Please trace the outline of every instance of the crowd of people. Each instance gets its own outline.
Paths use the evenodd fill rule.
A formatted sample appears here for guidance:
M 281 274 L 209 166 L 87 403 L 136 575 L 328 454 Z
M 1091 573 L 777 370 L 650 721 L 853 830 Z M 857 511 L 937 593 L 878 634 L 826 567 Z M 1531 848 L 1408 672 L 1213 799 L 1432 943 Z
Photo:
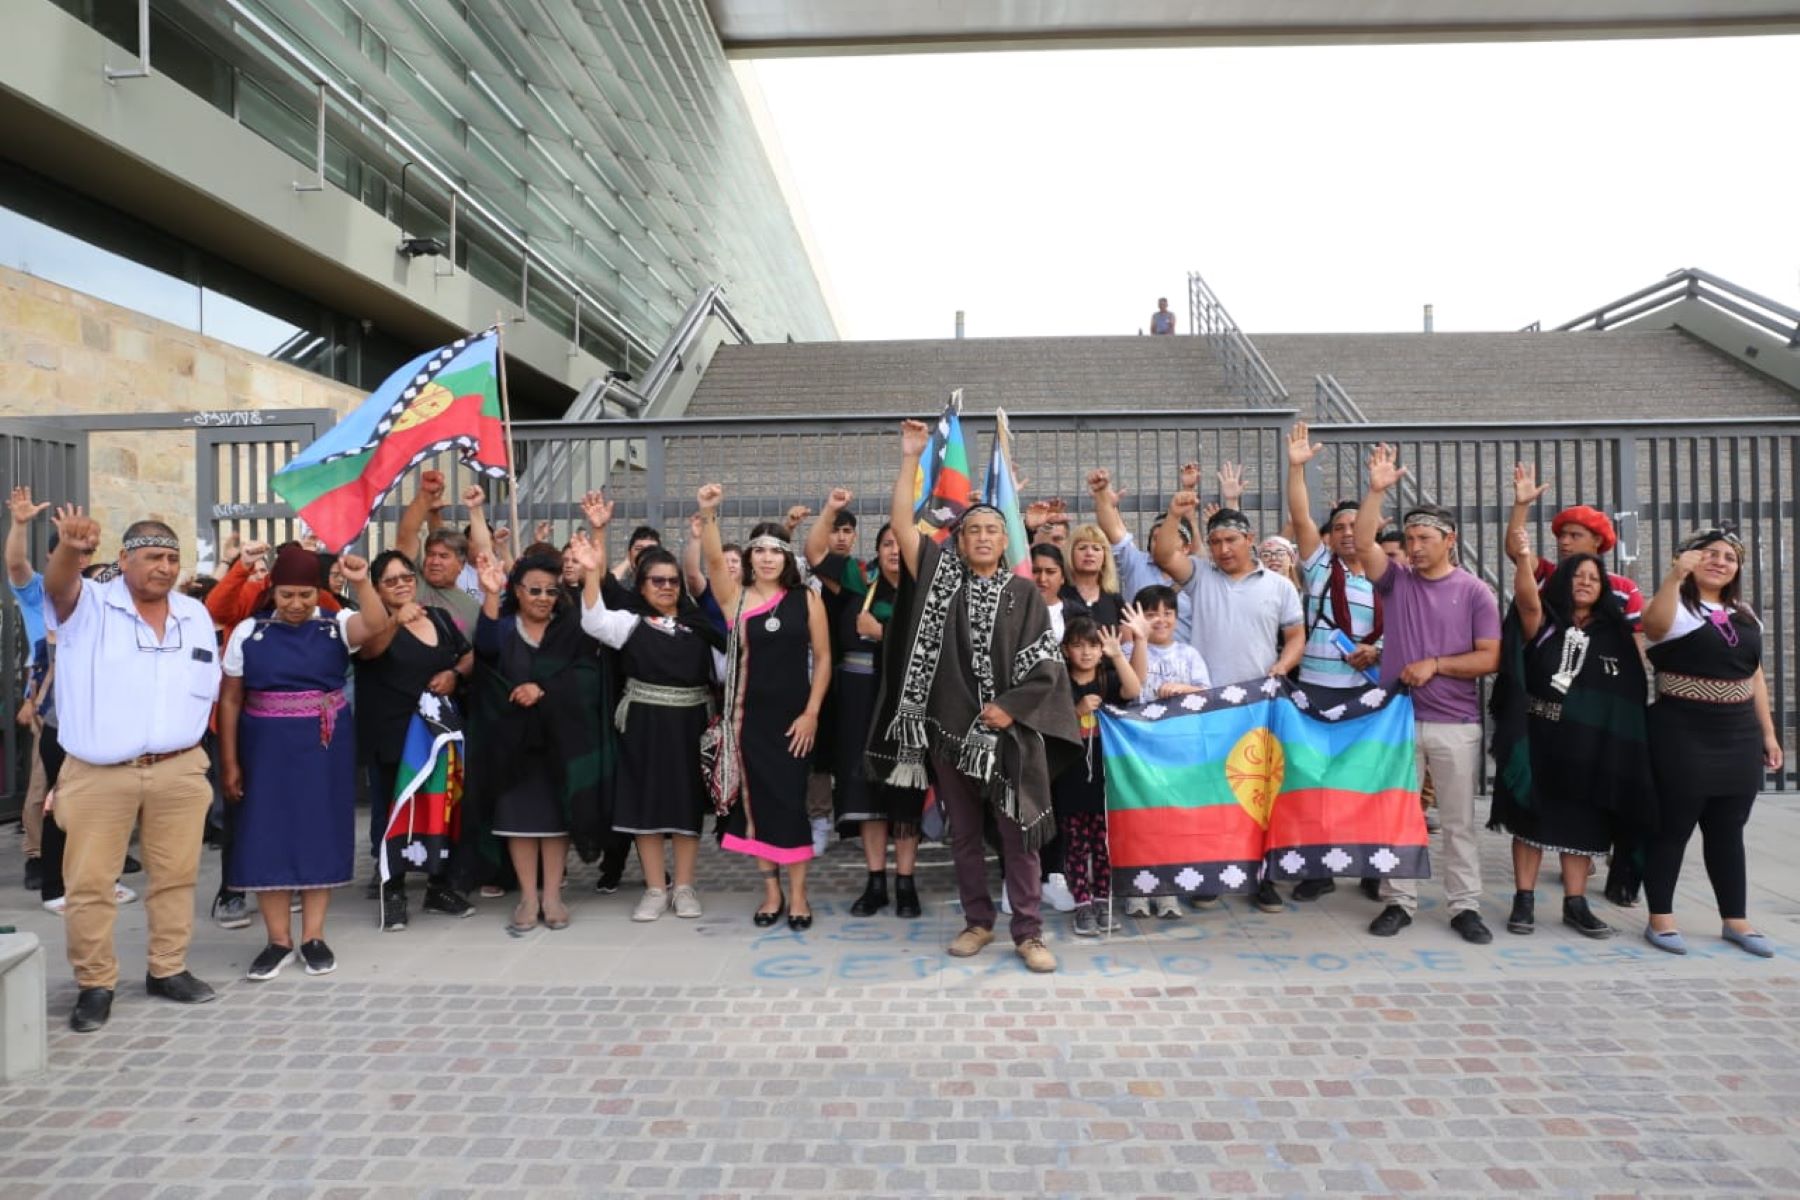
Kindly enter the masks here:
M 860 846 L 868 876 L 851 914 L 921 916 L 915 867 L 929 812 L 946 824 L 964 924 L 947 953 L 972 957 L 992 941 L 1000 914 L 1027 968 L 1054 971 L 1041 908 L 1068 909 L 1077 937 L 1114 929 L 1099 711 L 1277 675 L 1325 688 L 1406 687 L 1413 700 L 1417 765 L 1442 833 L 1441 878 L 1453 930 L 1485 944 L 1476 798 L 1489 751 L 1497 767 L 1489 826 L 1512 835 L 1515 892 L 1506 930 L 1531 934 L 1543 854 L 1560 859 L 1563 923 L 1588 938 L 1613 934 L 1587 899 L 1595 862 L 1611 858 L 1606 897 L 1617 908 L 1647 895 L 1649 944 L 1684 954 L 1672 902 L 1687 842 L 1698 825 L 1725 939 L 1758 956 L 1774 952 L 1747 916 L 1743 831 L 1765 770 L 1782 766 L 1761 664 L 1761 625 L 1741 597 L 1744 545 L 1727 529 L 1686 537 L 1649 602 L 1603 561 L 1616 537 L 1606 514 L 1581 505 L 1554 515 L 1555 558 L 1539 558 L 1526 528 L 1546 485 L 1519 466 L 1507 542 L 1514 600 L 1503 621 L 1494 591 L 1460 562 L 1457 514 L 1425 503 L 1385 513 L 1404 472 L 1386 446 L 1369 457 L 1366 493 L 1314 515 L 1306 468 L 1320 450 L 1299 423 L 1287 442 L 1286 523 L 1261 535 L 1241 506 L 1243 470 L 1223 464 L 1218 503 L 1203 502 L 1193 463 L 1138 546 L 1106 469 L 1087 475 L 1091 523 L 1049 498 L 1029 506 L 1030 564 L 1010 563 L 1006 514 L 974 503 L 942 540 L 923 534 L 914 514 L 915 471 L 930 431 L 908 420 L 870 557 L 858 557 L 855 496 L 834 488 L 815 517 L 800 507 L 727 543 L 718 483 L 700 486 L 681 551 L 640 526 L 611 551 L 614 505 L 599 492 L 580 498 L 586 525 L 558 544 L 546 522 L 512 555 L 478 485 L 462 493 L 468 527 L 447 528 L 444 477 L 422 472 L 393 544 L 371 562 L 303 543 L 241 545 L 217 579 L 181 586 L 182 544 L 166 523 L 141 519 L 124 530 L 116 563 L 93 563 L 102 530 L 77 507 L 58 508 L 41 575 L 27 557 L 28 527 L 49 507 L 14 489 L 5 565 L 36 653 L 25 711 L 38 747 L 25 821 L 28 883 L 65 916 L 78 1031 L 105 1025 L 119 976 L 112 933 L 134 826 L 148 879 L 149 992 L 193 1004 L 215 994 L 186 968 L 203 831 L 214 829 L 225 859 L 214 919 L 247 927 L 252 896 L 267 939 L 247 975 L 266 981 L 297 960 L 310 975 L 335 969 L 325 930 L 331 893 L 356 881 L 358 796 L 369 800 L 368 851 L 379 864 L 415 714 L 455 712 L 465 737 L 460 826 L 447 856 L 420 864 L 424 912 L 467 918 L 480 898 L 514 897 L 507 932 L 565 929 L 568 856 L 599 863 L 598 891 L 617 891 L 633 847 L 645 878 L 631 920 L 701 917 L 700 838 L 756 860 L 763 886 L 751 923 L 806 931 L 814 921 L 807 867 L 832 831 Z M 1375 937 L 1398 935 L 1417 915 L 1417 880 L 1363 879 Z M 405 872 L 391 862 L 367 883 L 385 930 L 403 931 L 411 915 Z M 1176 897 L 1131 898 L 1124 917 L 1180 920 Z M 1296 884 L 1290 899 L 1313 903 L 1337 887 L 1323 878 Z M 1288 903 L 1264 877 L 1249 902 L 1270 913 Z M 1491 675 L 1492 743 L 1484 744 L 1481 681 Z M 1002 861 L 999 903 L 989 887 L 989 849 Z

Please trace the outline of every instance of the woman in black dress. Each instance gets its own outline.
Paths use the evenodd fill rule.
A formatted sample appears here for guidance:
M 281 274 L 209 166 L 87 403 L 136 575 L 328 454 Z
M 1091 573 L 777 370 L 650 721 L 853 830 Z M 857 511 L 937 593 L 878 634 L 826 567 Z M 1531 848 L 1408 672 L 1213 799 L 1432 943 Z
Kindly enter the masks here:
M 473 667 L 473 650 L 445 611 L 416 603 L 418 570 L 404 553 L 393 549 L 377 556 L 369 571 L 393 623 L 358 649 L 355 682 L 356 745 L 366 773 L 371 804 L 371 844 L 374 855 L 383 855 L 383 840 L 407 730 L 423 694 L 428 692 L 449 702 Z M 473 906 L 450 885 L 447 875 L 441 870 L 428 877 L 424 911 L 459 917 L 473 916 Z M 382 898 L 382 929 L 393 932 L 407 928 L 408 908 L 403 876 L 385 883 Z
M 1649 919 L 1645 938 L 1659 949 L 1682 955 L 1687 951 L 1673 914 L 1674 892 L 1687 842 L 1698 824 L 1704 840 L 1704 860 L 1723 924 L 1722 937 L 1750 953 L 1772 958 L 1775 948 L 1747 919 L 1747 889 L 1743 829 L 1767 770 L 1780 771 L 1784 753 L 1774 725 L 1761 661 L 1763 628 L 1752 610 L 1740 601 L 1742 542 L 1731 532 L 1713 528 L 1684 538 L 1678 557 L 1642 615 L 1650 662 L 1656 669 L 1657 702 L 1650 709 L 1651 754 L 1661 819 L 1648 847 L 1645 882 Z
M 725 641 L 698 608 L 681 605 L 681 571 L 673 554 L 657 545 L 643 550 L 636 562 L 637 606 L 631 610 L 610 608 L 602 581 L 610 577 L 603 539 L 613 508 L 607 501 L 600 510 L 590 509 L 595 539 L 578 532 L 569 550 L 585 570 L 582 625 L 591 637 L 618 651 L 624 679 L 623 692 L 613 719 L 622 736 L 612 829 L 635 839 L 648 887 L 633 913 L 633 921 L 653 922 L 672 906 L 678 918 L 698 918 L 702 913 L 695 886 L 699 839 L 708 805 L 700 761 L 700 743 L 711 709 L 716 654 Z M 666 890 L 665 836 L 674 842 L 673 893 Z
M 1608 938 L 1615 932 L 1590 909 L 1585 893 L 1595 859 L 1604 856 L 1622 831 L 1634 835 L 1650 822 L 1651 786 L 1645 731 L 1646 681 L 1632 631 L 1599 557 L 1583 553 L 1564 560 L 1539 590 L 1536 561 L 1523 528 L 1515 534 L 1515 602 L 1504 632 L 1501 671 L 1493 691 L 1493 753 L 1497 770 L 1489 828 L 1511 831 L 1516 892 L 1507 924 L 1510 933 L 1531 934 L 1535 927 L 1535 888 L 1544 853 L 1559 854 L 1564 892 L 1562 922 L 1589 938 Z
M 580 610 L 562 599 L 561 560 L 536 549 L 515 562 L 510 573 L 486 555 L 477 564 L 484 600 L 475 633 L 475 653 L 482 668 L 474 721 L 482 735 L 482 753 L 488 758 L 491 832 L 506 841 L 508 856 L 519 883 L 520 899 L 506 930 L 515 935 L 527 934 L 541 919 L 551 931 L 568 927 L 570 917 L 561 895 L 571 835 L 579 835 L 586 854 L 597 856 L 600 841 L 599 784 L 602 775 L 600 725 L 601 674 L 597 643 L 583 631 Z
M 711 589 L 730 627 L 721 766 L 723 777 L 715 799 L 727 810 L 722 846 L 763 860 L 764 899 L 752 919 L 760 928 L 774 924 L 784 908 L 778 868 L 789 868 L 788 924 L 797 931 L 811 928 L 812 915 L 805 891 L 807 863 L 814 853 L 806 800 L 810 758 L 822 705 L 830 680 L 830 644 L 825 610 L 817 595 L 803 585 L 793 551 L 781 525 L 759 524 L 746 544 L 741 574 L 729 570 L 718 528 L 718 509 L 724 490 L 711 482 L 698 490 L 705 558 Z
M 894 900 L 896 917 L 917 919 L 922 913 L 914 878 L 925 791 L 869 779 L 863 757 L 880 692 L 880 642 L 893 612 L 899 584 L 899 548 L 891 527 L 884 524 L 877 534 L 875 562 L 865 565 L 850 557 L 829 552 L 829 534 L 853 495 L 848 489 L 834 489 L 808 536 L 805 553 L 823 587 L 838 597 L 834 649 L 837 653 L 831 696 L 833 719 L 831 754 L 836 824 L 845 836 L 860 835 L 868 874 L 864 890 L 850 908 L 851 916 L 868 918 L 887 906 L 886 862 L 889 837 L 893 838 L 896 868 Z

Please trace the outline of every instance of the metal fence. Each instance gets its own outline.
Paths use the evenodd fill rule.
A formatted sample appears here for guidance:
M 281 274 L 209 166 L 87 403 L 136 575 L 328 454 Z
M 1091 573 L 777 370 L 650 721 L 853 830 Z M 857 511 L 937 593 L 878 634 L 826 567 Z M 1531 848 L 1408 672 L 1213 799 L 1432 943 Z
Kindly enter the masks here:
M 88 451 L 86 434 L 35 422 L 9 419 L 0 428 L 0 496 L 9 496 L 13 486 L 30 486 L 35 500 L 87 504 Z M 10 589 L 0 589 L 0 821 L 16 818 L 24 798 L 33 748 L 31 735 L 15 721 L 32 650 Z M 40 517 L 27 530 L 27 554 L 32 563 L 42 563 L 47 550 L 49 522 Z M 11 530 L 10 515 L 0 516 L 1 534 Z
M 1585 502 L 1610 513 L 1621 534 L 1611 569 L 1636 579 L 1648 597 L 1663 573 L 1684 530 L 1717 523 L 1733 524 L 1746 539 L 1745 595 L 1765 622 L 1766 667 L 1776 718 L 1793 763 L 1797 717 L 1795 652 L 1796 476 L 1800 474 L 1800 420 L 1729 419 L 1708 421 L 1313 425 L 1312 436 L 1326 446 L 1309 475 L 1315 511 L 1363 491 L 1367 453 L 1376 442 L 1394 444 L 1409 475 L 1392 507 L 1429 500 L 1458 513 L 1464 562 L 1510 600 L 1510 571 L 1501 552 L 1515 462 L 1530 462 L 1551 486 L 1530 517 L 1538 546 L 1550 550 L 1549 517 L 1564 506 Z M 657 525 L 678 542 L 701 482 L 724 484 L 727 537 L 744 535 L 756 521 L 779 519 L 793 503 L 818 508 L 832 486 L 855 491 L 862 550 L 870 551 L 898 468 L 898 414 L 885 416 L 521 424 L 515 436 L 526 479 L 520 505 L 521 524 L 551 521 L 549 537 L 560 544 L 580 520 L 578 496 L 600 486 L 618 503 L 617 523 Z M 1277 532 L 1285 522 L 1285 443 L 1294 413 L 1260 408 L 1233 412 L 1012 415 L 1016 463 L 1029 497 L 1063 496 L 1079 521 L 1091 513 L 1084 480 L 1091 469 L 1105 466 L 1125 493 L 1120 507 L 1140 537 L 1173 490 L 1182 463 L 1201 462 L 1204 492 L 1216 496 L 1215 469 L 1226 460 L 1242 463 L 1249 488 L 1241 504 L 1262 532 Z M 967 413 L 962 420 L 978 485 L 991 442 L 992 418 Z M 534 464 L 556 462 L 554 477 L 533 476 Z M 1793 787 L 1792 765 L 1770 786 Z M 453 496 L 466 480 L 449 463 Z

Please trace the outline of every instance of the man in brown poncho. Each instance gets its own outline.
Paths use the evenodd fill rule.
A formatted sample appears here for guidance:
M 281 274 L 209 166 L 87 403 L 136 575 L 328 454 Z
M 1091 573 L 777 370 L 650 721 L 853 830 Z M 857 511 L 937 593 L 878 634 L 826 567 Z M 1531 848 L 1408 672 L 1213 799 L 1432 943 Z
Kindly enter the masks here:
M 988 888 L 982 832 L 986 807 L 992 804 L 1002 843 L 1006 888 L 1013 912 L 1010 931 L 1018 952 L 1031 971 L 1053 972 L 1057 962 L 1041 938 L 1039 846 L 1055 833 L 1050 790 L 1051 775 L 1079 755 L 1079 735 L 1064 665 L 1044 602 L 1030 582 L 1008 570 L 1006 524 L 1000 512 L 986 505 L 971 506 L 956 523 L 953 543 L 942 545 L 921 536 L 912 510 L 915 469 L 930 436 L 926 425 L 910 420 L 902 426 L 902 455 L 891 503 L 891 520 L 904 565 L 895 619 L 883 644 L 883 694 L 868 738 L 869 775 L 903 787 L 933 785 L 950 823 L 954 864 L 967 926 L 947 949 L 952 956 L 971 957 L 993 940 L 996 909 Z

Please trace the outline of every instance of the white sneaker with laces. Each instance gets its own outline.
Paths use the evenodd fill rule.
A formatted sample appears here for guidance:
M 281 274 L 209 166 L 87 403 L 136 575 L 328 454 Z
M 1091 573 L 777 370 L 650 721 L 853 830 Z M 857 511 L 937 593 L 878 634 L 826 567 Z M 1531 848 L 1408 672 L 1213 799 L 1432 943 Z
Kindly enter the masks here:
M 1145 918 L 1151 916 L 1150 901 L 1145 897 L 1134 897 L 1127 900 L 1125 911 L 1127 916 L 1137 918 Z
M 1072 912 L 1078 906 L 1067 884 L 1065 876 L 1060 873 L 1051 873 L 1042 886 L 1042 899 L 1059 912 Z
M 651 888 L 646 890 L 634 910 L 632 917 L 633 922 L 653 922 L 659 919 L 669 907 L 669 894 L 665 889 Z
M 672 897 L 673 910 L 678 918 L 693 919 L 702 917 L 702 907 L 694 887 L 690 885 L 679 885 L 673 888 Z
M 62 915 L 66 906 L 66 896 L 60 896 L 42 903 L 42 907 L 49 912 L 58 915 Z
M 1181 915 L 1181 908 L 1178 899 L 1173 896 L 1159 896 L 1151 899 L 1151 908 L 1157 918 L 1168 920 L 1179 919 Z
M 114 899 L 117 904 L 126 904 L 135 902 L 138 898 L 137 892 L 121 883 L 115 882 L 114 887 Z

